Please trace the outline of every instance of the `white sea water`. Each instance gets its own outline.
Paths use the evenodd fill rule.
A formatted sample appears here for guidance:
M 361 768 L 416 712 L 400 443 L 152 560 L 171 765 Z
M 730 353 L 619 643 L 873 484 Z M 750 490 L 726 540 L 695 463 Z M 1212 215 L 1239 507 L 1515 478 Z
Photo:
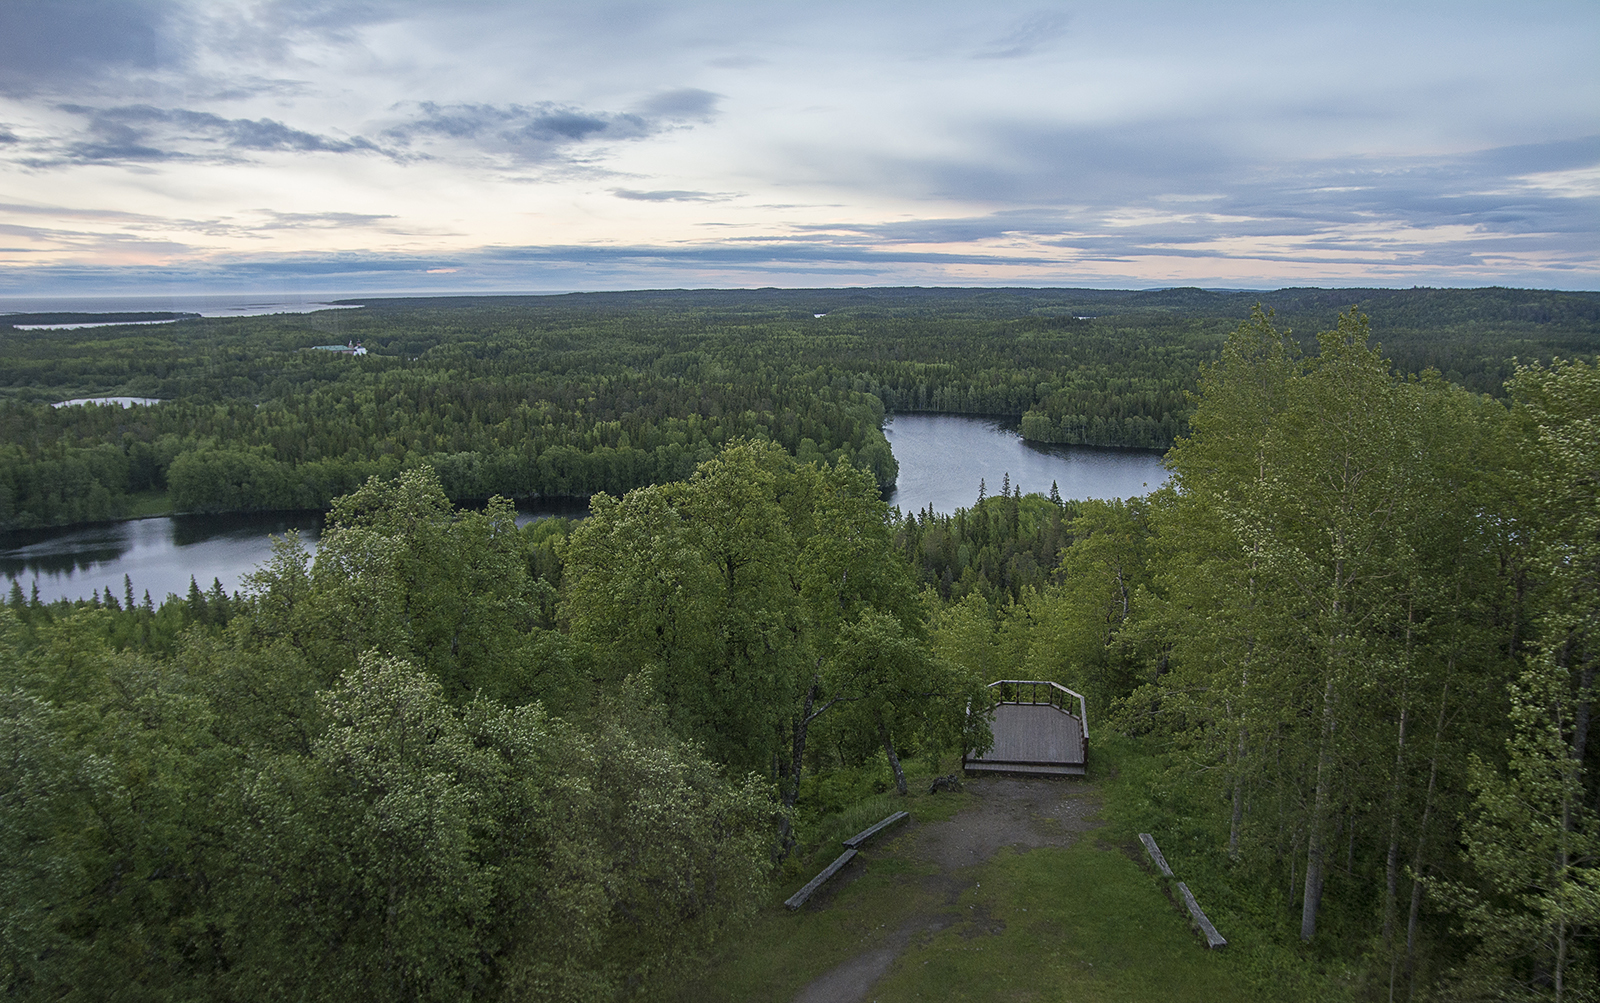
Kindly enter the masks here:
M 73 296 L 35 297 L 0 297 L 0 315 L 11 313 L 103 313 L 174 312 L 198 314 L 204 317 L 235 317 L 314 312 L 323 310 L 359 308 L 353 304 L 336 305 L 331 301 L 347 297 L 336 295 L 317 296 L 303 295 L 276 296 L 258 293 L 190 295 L 185 294 L 93 297 Z

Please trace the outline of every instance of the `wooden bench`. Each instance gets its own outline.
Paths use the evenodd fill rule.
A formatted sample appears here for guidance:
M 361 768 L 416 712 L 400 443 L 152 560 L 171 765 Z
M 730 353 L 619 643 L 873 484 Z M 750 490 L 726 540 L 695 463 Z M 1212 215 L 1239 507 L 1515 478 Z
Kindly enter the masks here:
M 880 832 L 908 817 L 909 813 L 905 811 L 899 811 L 857 834 L 844 840 L 843 844 L 847 849 L 821 872 L 792 896 L 783 903 L 791 910 L 797 910 L 807 901 L 812 894 L 841 869 L 857 854 L 859 847 Z
M 796 893 L 784 902 L 790 910 L 798 910 L 819 887 L 835 874 L 857 854 L 857 849 L 849 848 Z
M 1227 942 L 1214 927 L 1185 883 L 1180 881 L 1177 886 L 1193 923 L 1205 939 L 1207 948 L 1214 950 L 1226 946 Z M 1138 837 L 1145 847 L 1148 854 L 1164 878 L 1172 879 L 1174 874 L 1151 834 L 1141 833 Z
M 884 819 L 865 830 L 843 841 L 843 845 L 848 848 L 855 849 L 883 830 L 908 817 L 909 813 L 905 811 L 899 811 Z

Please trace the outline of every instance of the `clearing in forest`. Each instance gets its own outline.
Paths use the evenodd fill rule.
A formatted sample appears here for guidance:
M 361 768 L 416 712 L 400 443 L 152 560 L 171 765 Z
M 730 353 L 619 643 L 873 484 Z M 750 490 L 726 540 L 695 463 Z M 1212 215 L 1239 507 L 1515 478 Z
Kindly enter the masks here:
M 963 794 L 914 796 L 909 802 L 913 823 L 872 843 L 798 913 L 770 909 L 747 934 L 731 945 L 680 996 L 698 1002 L 794 1000 L 798 1003 L 842 1003 L 926 1000 L 1077 1001 L 1233 1001 L 1251 998 L 1224 956 L 1207 952 L 1154 879 L 1127 849 L 1097 839 L 1099 799 L 1095 784 L 1077 780 L 989 776 L 969 779 Z

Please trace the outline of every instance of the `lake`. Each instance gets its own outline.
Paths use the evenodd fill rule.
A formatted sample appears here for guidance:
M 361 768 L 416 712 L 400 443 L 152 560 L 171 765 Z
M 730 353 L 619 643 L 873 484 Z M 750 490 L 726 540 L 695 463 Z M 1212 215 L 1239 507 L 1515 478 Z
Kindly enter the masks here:
M 1169 475 L 1158 452 L 1077 446 L 1027 444 L 1016 430 L 999 421 L 961 416 L 912 414 L 894 416 L 884 429 L 899 465 L 898 487 L 888 500 L 909 515 L 928 507 L 945 514 L 976 503 L 981 484 L 989 497 L 999 494 L 1006 477 L 1025 494 L 1036 493 L 1048 496 L 1054 481 L 1063 499 L 1123 499 L 1146 494 L 1165 483 Z
M 243 576 L 271 556 L 271 535 L 297 528 L 308 545 L 314 548 L 323 520 L 319 512 L 145 518 L 117 523 L 5 534 L 0 545 L 0 570 L 6 590 L 17 580 L 27 594 L 36 582 L 42 601 L 84 598 L 108 588 L 120 601 L 124 594 L 124 575 L 132 579 L 136 598 L 148 590 L 157 606 L 168 593 L 187 594 L 191 574 L 204 591 L 218 578 L 230 594 L 239 588 Z
M 169 593 L 186 594 L 191 574 L 204 591 L 217 578 L 229 594 L 239 588 L 243 577 L 270 556 L 273 536 L 297 528 L 307 545 L 314 550 L 322 525 L 322 512 L 163 517 L 0 535 L 0 586 L 7 590 L 16 580 L 27 594 L 36 582 L 43 600 L 86 598 L 107 588 L 120 600 L 124 593 L 124 575 L 131 577 L 137 598 L 148 590 L 157 604 Z M 888 501 L 908 513 L 929 508 L 944 514 L 975 503 L 981 481 L 990 495 L 998 494 L 1006 476 L 1025 493 L 1048 494 L 1053 480 L 1064 498 L 1123 498 L 1144 494 L 1165 482 L 1167 472 L 1154 452 L 1025 444 L 1015 430 L 995 421 L 950 415 L 900 415 L 885 430 L 900 466 L 898 487 Z M 587 505 L 568 502 L 519 512 L 519 525 L 549 515 L 580 516 Z

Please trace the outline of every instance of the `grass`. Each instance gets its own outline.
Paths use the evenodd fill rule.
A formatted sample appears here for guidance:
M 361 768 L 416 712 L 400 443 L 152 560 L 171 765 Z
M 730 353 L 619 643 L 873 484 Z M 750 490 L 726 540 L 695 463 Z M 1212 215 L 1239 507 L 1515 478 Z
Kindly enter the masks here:
M 170 492 L 165 490 L 157 491 L 135 492 L 129 496 L 130 506 L 128 513 L 128 518 L 142 518 L 156 516 L 169 515 L 173 512 L 170 497 Z
M 1177 878 L 1189 886 L 1216 927 L 1231 942 L 1225 950 L 1240 978 L 1282 999 L 1340 1001 L 1372 996 L 1372 986 L 1363 987 L 1360 965 L 1341 960 L 1327 945 L 1340 939 L 1334 930 L 1339 914 L 1324 906 L 1323 942 L 1314 948 L 1300 944 L 1298 889 L 1262 886 L 1259 877 L 1229 862 L 1226 855 L 1227 815 L 1200 801 L 1203 787 L 1142 741 L 1112 736 L 1102 737 L 1098 752 L 1116 766 L 1116 780 L 1103 785 L 1105 829 L 1101 838 L 1132 847 L 1140 831 L 1154 834 Z
M 1262 999 L 1243 986 L 1227 954 L 1205 951 L 1153 879 L 1121 851 L 1084 840 L 1067 849 L 1038 849 L 1020 855 L 1005 849 L 978 873 L 976 884 L 961 896 L 956 909 L 969 915 L 922 944 L 913 944 L 873 989 L 873 997 L 881 1002 L 922 1000 L 975 999 L 1002 1001 L 1188 1001 L 1200 1003 Z
M 938 868 L 891 852 L 897 833 L 891 829 L 864 850 L 848 870 L 816 894 L 812 901 L 825 907 L 792 913 L 781 903 L 843 851 L 842 840 L 903 809 L 918 823 L 944 821 L 974 801 L 968 793 L 926 793 L 933 777 L 960 769 L 957 758 L 939 762 L 905 760 L 909 794 L 902 796 L 892 790 L 864 794 L 841 809 L 808 820 L 798 829 L 799 844 L 773 879 L 767 904 L 750 928 L 733 938 L 683 983 L 663 990 L 664 998 L 692 1003 L 787 1000 L 818 975 L 882 941 L 908 917 L 937 907 L 933 894 L 922 889 L 917 878 L 938 873 Z M 866 792 L 889 778 L 887 763 L 857 771 L 841 771 L 835 780 Z
M 1086 838 L 1068 849 L 1037 849 L 1020 855 L 1007 850 L 969 875 L 974 883 L 960 896 L 952 911 L 966 915 L 946 929 L 914 941 L 872 990 L 871 999 L 884 1003 L 925 1000 L 1066 1001 L 1134 1001 L 1199 1003 L 1279 999 L 1252 989 L 1236 955 L 1205 951 L 1154 878 L 1120 850 Z M 919 877 L 937 874 L 939 868 L 892 853 L 881 853 L 818 909 L 791 914 L 779 907 L 766 910 L 757 923 L 671 998 L 699 1003 L 789 1000 L 810 981 L 861 952 L 875 949 L 910 917 L 953 909 Z
M 944 821 L 972 802 L 972 795 L 965 793 L 929 795 L 927 789 L 938 768 L 933 767 L 915 772 L 908 771 L 908 794 L 903 797 L 892 791 L 867 797 L 838 812 L 823 816 L 801 829 L 799 846 L 779 876 L 779 883 L 800 876 L 802 883 L 842 852 L 842 841 L 898 811 L 907 810 L 917 822 Z M 779 902 L 792 890 L 777 897 Z
M 1228 872 L 1200 847 L 1211 839 L 1179 823 L 1166 764 L 1139 742 L 1107 738 L 1096 749 L 1095 776 L 1105 826 L 1065 849 L 1005 850 L 986 864 L 949 875 L 911 856 L 899 834 L 881 836 L 798 914 L 784 909 L 781 901 L 840 853 L 840 840 L 903 808 L 921 825 L 946 820 L 975 801 L 973 794 L 925 794 L 929 779 L 952 764 L 928 764 L 912 774 L 911 795 L 869 794 L 804 826 L 801 845 L 775 880 L 768 904 L 749 928 L 729 939 L 681 983 L 663 988 L 662 997 L 682 1003 L 731 1003 L 790 1000 L 808 983 L 858 954 L 878 948 L 903 927 L 920 930 L 867 997 L 880 1003 L 923 1000 L 1072 1001 L 1135 1003 L 1280 1000 L 1349 1000 L 1353 989 L 1348 974 L 1324 969 L 1271 919 L 1260 916 L 1230 885 Z M 1146 866 L 1135 833 L 1155 831 L 1180 877 L 1187 881 L 1230 944 L 1224 951 L 1208 952 L 1175 901 L 1176 890 Z M 924 928 L 930 916 L 955 917 L 935 933 Z
M 791 913 L 778 903 L 765 909 L 754 925 L 729 944 L 702 969 L 666 997 L 686 1003 L 733 1003 L 789 1000 L 813 979 L 861 952 L 877 947 L 909 917 L 938 906 L 937 896 L 921 887 L 917 877 L 936 873 L 938 868 L 895 857 L 879 857 L 855 874 L 834 879 L 844 884 L 820 890 L 815 899 L 824 906 Z

